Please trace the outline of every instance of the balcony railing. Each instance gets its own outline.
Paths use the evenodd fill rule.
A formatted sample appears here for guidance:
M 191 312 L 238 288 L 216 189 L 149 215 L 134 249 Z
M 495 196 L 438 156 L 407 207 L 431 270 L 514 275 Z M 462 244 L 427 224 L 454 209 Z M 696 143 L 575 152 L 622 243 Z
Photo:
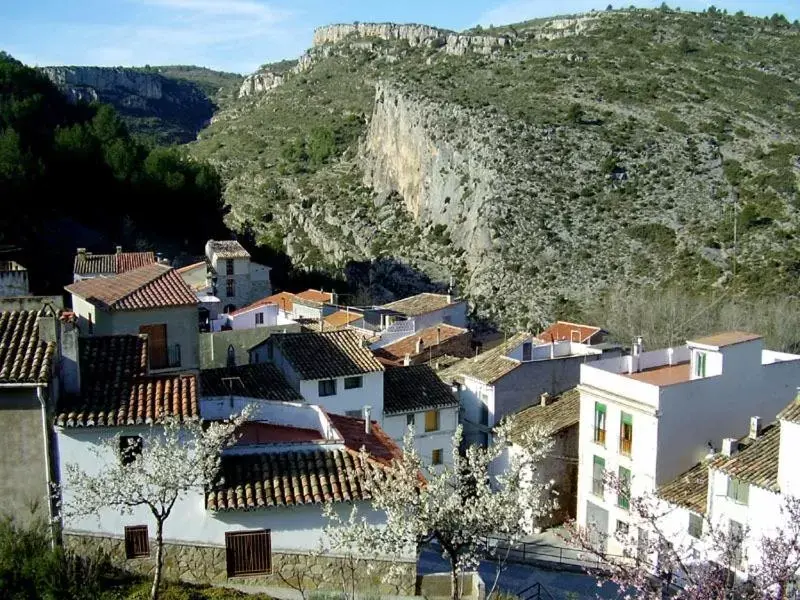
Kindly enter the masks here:
M 599 428 L 595 428 L 594 433 L 594 442 L 605 446 L 606 436 L 606 430 Z
M 620 448 L 619 450 L 622 455 L 629 457 L 631 456 L 632 446 L 632 439 L 624 439 L 623 437 L 620 441 Z
M 181 349 L 180 344 L 171 344 L 173 345 L 162 346 L 160 350 L 151 351 L 150 356 L 150 367 L 153 369 L 158 369 L 179 368 L 181 365 Z

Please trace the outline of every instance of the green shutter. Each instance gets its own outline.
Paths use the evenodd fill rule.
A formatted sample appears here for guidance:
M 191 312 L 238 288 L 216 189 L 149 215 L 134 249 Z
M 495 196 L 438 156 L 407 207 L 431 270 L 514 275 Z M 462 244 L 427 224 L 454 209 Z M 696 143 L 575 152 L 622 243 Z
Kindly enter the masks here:
M 623 424 L 632 426 L 632 415 L 624 412 L 622 412 L 621 415 L 621 419 Z
M 594 464 L 595 466 L 599 466 L 603 468 L 605 468 L 605 459 L 601 457 L 597 456 L 594 456 Z
M 747 505 L 749 500 L 749 484 L 739 481 L 738 497 L 738 501 L 743 504 Z
M 735 488 L 735 481 L 733 477 L 728 477 L 727 484 L 727 492 L 726 494 L 728 498 L 735 499 L 736 495 Z
M 606 410 L 606 405 L 598 402 L 596 402 L 595 405 L 595 412 L 605 414 Z

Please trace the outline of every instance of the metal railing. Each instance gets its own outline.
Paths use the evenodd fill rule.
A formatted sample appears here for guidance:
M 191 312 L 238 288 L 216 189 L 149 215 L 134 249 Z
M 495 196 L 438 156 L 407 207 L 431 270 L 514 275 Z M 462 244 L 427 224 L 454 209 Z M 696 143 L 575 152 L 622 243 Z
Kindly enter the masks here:
M 596 427 L 594 431 L 594 442 L 605 446 L 606 438 L 606 430 L 601 428 Z
M 619 453 L 627 457 L 631 457 L 632 445 L 632 440 L 630 439 L 620 438 L 620 444 Z
M 554 600 L 552 595 L 547 590 L 540 582 L 534 582 L 533 584 L 525 588 L 516 594 L 516 597 L 520 600 Z

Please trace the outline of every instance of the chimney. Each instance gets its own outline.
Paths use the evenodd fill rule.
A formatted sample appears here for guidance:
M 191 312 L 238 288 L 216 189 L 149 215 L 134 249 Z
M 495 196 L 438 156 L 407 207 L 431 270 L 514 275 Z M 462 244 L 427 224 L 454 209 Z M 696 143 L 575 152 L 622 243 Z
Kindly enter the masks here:
M 437 326 L 436 333 L 436 343 L 437 345 L 441 344 L 441 327 Z
M 674 363 L 674 349 L 670 347 L 667 350 L 668 365 L 673 367 Z
M 116 247 L 116 254 L 121 254 L 122 252 L 122 246 L 118 245 Z
M 755 440 L 761 435 L 762 431 L 762 421 L 761 417 L 757 416 L 752 416 L 750 419 L 749 437 L 751 440 Z
M 365 422 L 365 434 L 371 434 L 371 405 L 365 405 L 362 410 L 362 414 Z
M 77 248 L 77 254 L 82 257 L 86 255 L 86 248 Z
M 76 395 L 80 393 L 81 386 L 80 375 L 79 340 L 79 333 L 77 325 L 72 322 L 64 322 L 61 326 L 61 341 L 60 348 L 61 352 L 60 373 L 63 388 L 65 393 Z
M 406 353 L 403 360 L 403 366 L 410 366 L 411 362 L 410 355 L 407 353 Z
M 334 305 L 337 305 L 338 303 L 338 294 L 334 291 L 332 291 L 331 294 L 331 299 L 330 303 Z
M 40 342 L 50 343 L 51 342 L 58 343 L 56 315 L 44 315 L 37 317 L 37 321 L 38 337 Z
M 543 392 L 540 396 L 540 405 L 544 407 L 545 406 L 547 406 L 550 400 L 550 394 L 546 392 Z
M 738 449 L 738 441 L 734 438 L 724 438 L 722 441 L 722 446 L 721 453 L 725 456 L 729 457 L 735 454 Z
M 452 304 L 453 299 L 451 294 L 448 293 L 446 297 L 447 301 L 447 305 Z
M 419 354 L 422 352 L 424 345 L 423 339 L 421 337 L 417 339 L 415 347 L 415 354 Z

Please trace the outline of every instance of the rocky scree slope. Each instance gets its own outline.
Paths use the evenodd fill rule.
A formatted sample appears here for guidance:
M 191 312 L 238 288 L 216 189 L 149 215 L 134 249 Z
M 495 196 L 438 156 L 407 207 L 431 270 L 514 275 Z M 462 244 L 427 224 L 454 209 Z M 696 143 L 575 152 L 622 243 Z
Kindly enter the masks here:
M 451 275 L 488 318 L 505 325 L 534 327 L 552 317 L 565 302 L 589 303 L 603 290 L 623 282 L 638 285 L 677 285 L 697 291 L 725 290 L 738 294 L 797 294 L 800 269 L 798 179 L 800 172 L 800 34 L 789 23 L 738 16 L 635 10 L 523 23 L 494 30 L 458 34 L 420 25 L 366 24 L 320 27 L 308 53 L 263 89 L 254 88 L 219 113 L 193 146 L 193 152 L 216 163 L 225 174 L 230 226 L 254 231 L 260 244 L 283 248 L 299 265 L 340 272 L 351 263 L 390 255 L 442 282 Z M 378 296 L 393 287 L 395 273 L 379 272 L 366 280 Z M 739 232 L 734 251 L 734 218 Z M 272 73 L 268 64 L 257 75 Z
M 207 125 L 218 106 L 232 96 L 232 88 L 242 80 L 239 75 L 217 72 L 199 67 L 181 66 L 138 68 L 70 66 L 53 66 L 40 69 L 72 102 L 103 102 L 113 105 L 134 133 L 151 139 L 160 144 L 185 143 L 194 140 L 198 132 Z

